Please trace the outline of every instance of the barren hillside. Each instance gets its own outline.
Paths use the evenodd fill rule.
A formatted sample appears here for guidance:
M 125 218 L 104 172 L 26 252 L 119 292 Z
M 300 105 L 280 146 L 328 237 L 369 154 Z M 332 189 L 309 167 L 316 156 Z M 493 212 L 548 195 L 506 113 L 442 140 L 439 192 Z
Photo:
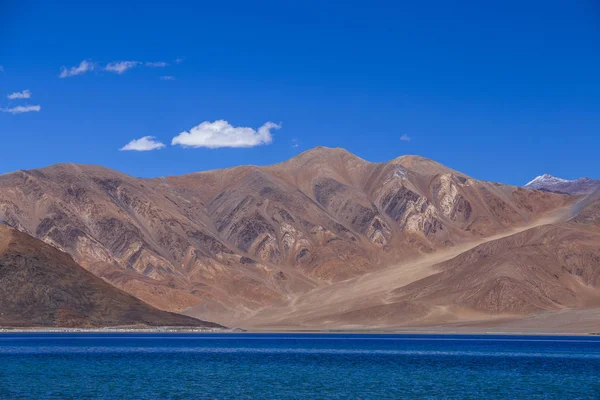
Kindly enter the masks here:
M 70 256 L 28 235 L 5 226 L 0 226 L 0 327 L 74 327 L 139 326 L 166 326 L 217 327 L 218 325 L 156 309 L 134 297 L 110 285 L 77 265 Z

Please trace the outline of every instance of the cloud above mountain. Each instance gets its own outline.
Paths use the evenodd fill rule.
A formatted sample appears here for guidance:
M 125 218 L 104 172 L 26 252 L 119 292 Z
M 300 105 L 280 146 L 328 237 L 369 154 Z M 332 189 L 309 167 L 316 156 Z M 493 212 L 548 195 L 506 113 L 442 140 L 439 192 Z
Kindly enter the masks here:
M 99 66 L 95 61 L 85 60 L 78 65 L 70 68 L 62 67 L 61 68 L 60 78 L 65 78 L 84 74 L 97 69 L 121 75 L 127 71 L 139 66 L 143 66 L 153 68 L 163 68 L 169 65 L 167 62 L 161 61 L 146 62 L 138 61 L 116 61 L 110 62 L 103 67 Z
M 107 66 L 103 69 L 109 72 L 117 73 L 118 74 L 122 74 L 140 64 L 138 61 L 119 61 L 117 62 L 112 62 L 106 65 Z
M 65 78 L 84 74 L 91 71 L 95 69 L 96 67 L 95 63 L 87 60 L 83 60 L 79 65 L 69 68 L 61 67 L 61 72 L 59 76 L 61 78 Z
M 17 99 L 29 99 L 31 96 L 31 91 L 27 89 L 20 92 L 15 92 L 8 95 L 7 98 L 12 100 Z
M 0 112 L 15 114 L 19 114 L 31 112 L 38 112 L 42 109 L 40 105 L 23 105 L 21 106 L 17 106 L 4 108 L 0 108 Z M 22 100 L 31 98 L 32 94 L 30 90 L 26 89 L 19 92 L 14 92 L 6 96 L 10 100 Z
M 154 136 L 146 136 L 141 138 L 132 140 L 127 144 L 120 149 L 122 151 L 149 151 L 161 149 L 165 147 L 165 144 L 156 140 Z
M 145 62 L 144 65 L 148 67 L 161 68 L 168 66 L 168 63 L 164 62 L 165 61 L 160 61 L 158 62 Z
M 172 145 L 180 145 L 184 147 L 205 148 L 245 148 L 268 144 L 272 143 L 273 137 L 270 130 L 276 129 L 280 129 L 282 125 L 271 122 L 267 122 L 256 130 L 248 127 L 235 127 L 225 120 L 217 120 L 213 122 L 205 121 L 187 131 L 182 132 L 172 139 Z
M 1 107 L 0 112 L 2 112 L 14 114 L 18 114 L 32 112 L 38 112 L 42 109 L 40 105 L 27 105 L 25 106 L 17 106 L 10 108 L 2 108 Z

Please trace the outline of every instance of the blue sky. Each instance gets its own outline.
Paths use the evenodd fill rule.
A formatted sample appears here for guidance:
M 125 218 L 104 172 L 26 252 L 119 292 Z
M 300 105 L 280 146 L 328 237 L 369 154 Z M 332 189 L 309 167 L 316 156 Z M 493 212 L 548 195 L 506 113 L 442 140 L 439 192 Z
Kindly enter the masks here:
M 595 0 L 581 1 L 427 2 L 287 1 L 136 2 L 126 1 L 2 1 L 0 7 L 0 117 L 0 173 L 64 162 L 99 164 L 141 177 L 165 176 L 243 164 L 271 165 L 318 145 L 342 147 L 370 161 L 383 161 L 405 154 L 418 154 L 438 161 L 477 178 L 522 185 L 538 174 L 549 173 L 565 178 L 600 177 L 600 7 Z M 152 151 L 119 151 L 131 141 L 149 136 L 166 146 Z

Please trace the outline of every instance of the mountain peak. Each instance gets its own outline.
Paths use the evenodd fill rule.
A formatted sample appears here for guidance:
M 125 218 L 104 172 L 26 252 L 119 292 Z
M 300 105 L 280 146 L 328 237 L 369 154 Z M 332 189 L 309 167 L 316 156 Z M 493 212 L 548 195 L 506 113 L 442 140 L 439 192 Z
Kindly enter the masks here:
M 293 163 L 292 165 L 297 163 L 304 164 L 309 163 L 307 162 L 320 164 L 332 161 L 337 159 L 338 160 L 342 159 L 349 160 L 367 162 L 354 154 L 342 148 L 333 148 L 321 146 L 318 146 L 305 151 L 288 160 L 283 162 L 283 164 Z
M 569 180 L 564 179 L 552 176 L 553 175 L 548 174 L 545 174 L 538 176 L 531 181 L 526 184 L 525 187 L 527 187 L 535 184 L 548 183 L 550 183 L 569 182 Z
M 295 157 L 299 157 L 305 155 L 321 155 L 325 156 L 344 155 L 350 155 L 355 156 L 344 148 L 336 147 L 317 146 L 301 153 Z
M 537 177 L 524 186 L 527 189 L 536 190 L 540 190 L 559 193 L 565 193 L 573 195 L 589 194 L 600 188 L 600 182 L 586 177 L 582 177 L 575 180 L 569 180 L 558 178 L 548 174 L 544 174 Z
M 392 160 L 390 163 L 400 165 L 405 168 L 423 175 L 427 175 L 434 176 L 432 175 L 451 173 L 460 176 L 467 177 L 467 175 L 452 169 L 442 164 L 428 158 L 416 155 L 403 155 Z

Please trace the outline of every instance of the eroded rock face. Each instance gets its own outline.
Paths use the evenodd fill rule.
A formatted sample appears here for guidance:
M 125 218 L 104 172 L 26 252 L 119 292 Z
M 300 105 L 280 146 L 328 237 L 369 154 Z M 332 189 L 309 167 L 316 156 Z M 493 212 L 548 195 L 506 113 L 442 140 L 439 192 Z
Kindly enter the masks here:
M 400 222 L 401 221 L 405 223 L 410 213 L 414 211 L 415 212 L 420 213 L 426 209 L 429 201 L 425 198 L 410 190 L 405 187 L 401 187 L 396 191 L 391 191 L 386 194 L 381 201 L 381 205 L 387 215 L 395 221 Z
M 284 163 L 268 167 L 244 167 L 158 179 L 139 179 L 99 167 L 72 165 L 61 165 L 0 176 L 0 221 L 36 237 L 70 254 L 85 268 L 145 301 L 165 310 L 178 311 L 191 307 L 203 316 L 227 324 L 229 318 L 286 300 L 295 294 L 322 285 L 359 276 L 391 263 L 415 258 L 460 243 L 503 231 L 563 205 L 568 199 L 563 195 L 524 190 L 474 180 L 429 160 L 411 156 L 379 164 L 369 163 L 342 150 L 317 148 Z
M 375 217 L 369 228 L 367 232 L 367 236 L 371 242 L 379 245 L 384 246 L 388 244 L 391 237 L 392 231 L 391 229 L 384 220 L 378 217 Z
M 468 222 L 470 219 L 472 211 L 473 211 L 470 203 L 463 195 L 459 193 L 459 187 L 465 185 L 468 179 L 459 177 L 452 174 L 444 174 L 439 177 L 439 183 L 435 184 L 434 189 L 434 197 L 437 201 L 439 205 L 440 211 L 444 216 L 456 222 Z

